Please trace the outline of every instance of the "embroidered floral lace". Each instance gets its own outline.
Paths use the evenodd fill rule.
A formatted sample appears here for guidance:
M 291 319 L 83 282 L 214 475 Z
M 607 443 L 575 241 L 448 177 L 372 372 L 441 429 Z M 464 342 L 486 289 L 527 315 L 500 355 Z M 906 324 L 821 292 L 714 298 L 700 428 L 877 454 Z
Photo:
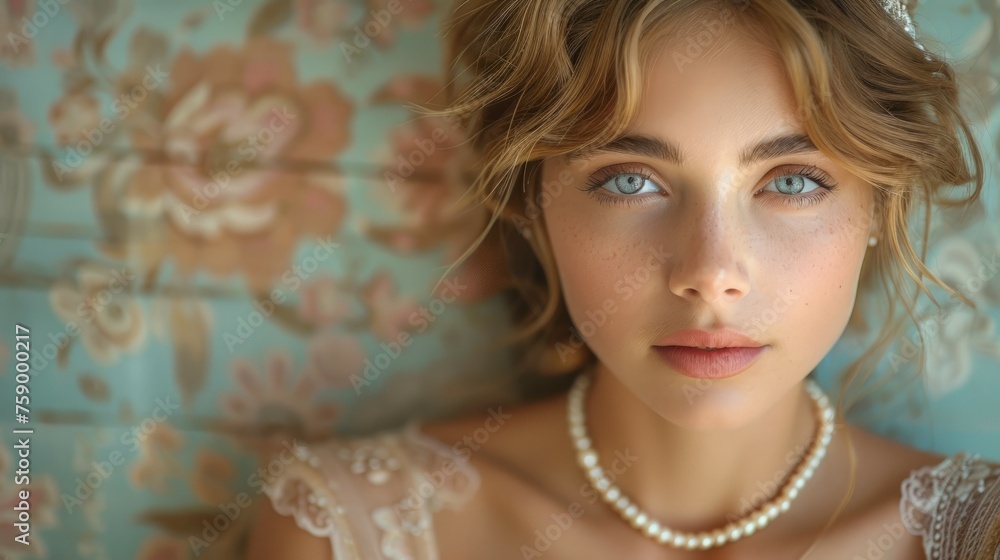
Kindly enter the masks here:
M 263 488 L 280 514 L 293 516 L 299 526 L 313 535 L 329 539 L 336 560 L 439 560 L 433 529 L 433 513 L 444 507 L 460 509 L 480 485 L 479 476 L 465 458 L 439 441 L 421 433 L 416 422 L 402 430 L 364 438 L 336 440 L 295 448 L 298 460 Z M 916 470 L 902 483 L 901 520 L 909 532 L 922 538 L 926 557 L 932 560 L 1000 560 L 1000 468 L 974 456 L 958 453 L 933 466 Z
M 279 479 L 270 481 L 264 488 L 277 512 L 294 517 L 298 525 L 313 535 L 330 539 L 334 556 L 338 560 L 439 560 L 433 536 L 433 513 L 444 507 L 459 509 L 480 485 L 479 476 L 463 457 L 436 440 L 422 434 L 416 424 L 411 424 L 401 432 L 389 432 L 365 438 L 332 440 L 316 445 L 295 447 L 297 461 L 284 470 Z
M 946 459 L 936 466 L 918 469 L 903 483 L 900 510 L 902 521 L 909 532 L 922 537 L 926 558 L 934 560 L 1000 560 L 1000 468 L 973 456 L 959 453 Z

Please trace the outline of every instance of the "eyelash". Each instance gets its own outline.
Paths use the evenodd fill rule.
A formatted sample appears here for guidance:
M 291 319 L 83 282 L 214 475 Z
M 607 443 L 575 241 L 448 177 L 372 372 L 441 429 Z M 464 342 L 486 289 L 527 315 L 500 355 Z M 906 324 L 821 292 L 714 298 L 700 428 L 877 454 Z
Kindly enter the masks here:
M 814 166 L 804 165 L 794 165 L 780 168 L 779 173 L 773 174 L 761 189 L 755 192 L 755 196 L 764 190 L 776 178 L 787 176 L 803 176 L 815 182 L 820 188 L 806 195 L 779 195 L 780 201 L 776 203 L 783 206 L 794 206 L 801 209 L 818 203 L 824 199 L 838 186 L 829 175 Z M 617 164 L 600 170 L 587 179 L 585 191 L 591 196 L 597 198 L 600 203 L 611 206 L 631 206 L 636 203 L 639 197 L 631 195 L 614 195 L 607 192 L 603 187 L 609 180 L 619 175 L 628 174 L 641 177 L 643 183 L 653 177 L 640 167 L 630 166 L 630 164 Z

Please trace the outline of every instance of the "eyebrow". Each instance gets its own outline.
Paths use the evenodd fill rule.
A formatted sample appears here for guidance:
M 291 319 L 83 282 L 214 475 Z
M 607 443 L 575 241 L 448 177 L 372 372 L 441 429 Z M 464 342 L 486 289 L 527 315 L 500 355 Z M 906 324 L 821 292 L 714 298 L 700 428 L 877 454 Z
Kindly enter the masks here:
M 576 151 L 566 155 L 566 161 L 569 163 L 590 157 L 599 152 L 610 152 L 637 155 L 659 159 L 677 165 L 683 164 L 684 159 L 681 149 L 674 143 L 651 136 L 633 133 L 620 136 L 602 146 Z M 819 151 L 807 134 L 791 133 L 766 139 L 744 149 L 739 156 L 740 167 L 745 168 L 758 162 L 783 156 L 815 152 Z

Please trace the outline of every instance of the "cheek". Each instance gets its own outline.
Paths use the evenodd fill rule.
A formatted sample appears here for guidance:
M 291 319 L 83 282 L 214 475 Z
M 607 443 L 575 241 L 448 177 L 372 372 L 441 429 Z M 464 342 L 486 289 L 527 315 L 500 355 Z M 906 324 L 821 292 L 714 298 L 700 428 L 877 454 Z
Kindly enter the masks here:
M 558 204 L 546 209 L 544 213 L 549 240 L 558 271 L 564 299 L 571 315 L 575 318 L 585 309 L 594 307 L 595 303 L 599 306 L 602 295 L 606 289 L 601 270 L 610 264 L 602 259 L 603 247 L 599 237 L 587 223 L 586 219 L 577 212 L 572 212 L 568 205 Z
M 545 212 L 546 227 L 558 270 L 565 303 L 572 319 L 585 340 L 600 355 L 605 340 L 630 338 L 630 332 L 641 328 L 646 321 L 644 314 L 637 313 L 638 308 L 655 287 L 666 288 L 665 272 L 669 256 L 663 252 L 663 245 L 654 246 L 644 230 L 633 223 L 614 223 L 615 219 L 607 213 L 602 215 L 592 211 L 598 204 L 555 204 Z
M 772 239 L 770 250 L 759 261 L 758 275 L 754 282 L 758 297 L 754 298 L 758 310 L 747 323 L 747 330 L 776 342 L 786 341 L 786 350 L 825 353 L 843 333 L 854 307 L 867 233 L 861 226 L 864 221 L 856 218 L 840 217 L 823 221 L 818 227 L 797 232 L 794 237 Z M 798 344 L 810 340 L 812 344 Z

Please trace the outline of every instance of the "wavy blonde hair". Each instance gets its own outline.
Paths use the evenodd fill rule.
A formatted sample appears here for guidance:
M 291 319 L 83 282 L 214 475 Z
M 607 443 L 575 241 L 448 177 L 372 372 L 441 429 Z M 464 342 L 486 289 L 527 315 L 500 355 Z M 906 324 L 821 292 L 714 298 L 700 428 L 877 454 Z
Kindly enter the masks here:
M 561 294 L 555 263 L 546 239 L 541 209 L 550 200 L 539 180 L 543 159 L 603 145 L 626 130 L 638 112 L 644 72 L 662 39 L 690 37 L 710 23 L 730 19 L 774 45 L 783 61 L 807 134 L 826 156 L 874 187 L 881 242 L 870 250 L 862 267 L 859 292 L 883 291 L 887 318 L 871 346 L 845 370 L 838 410 L 843 414 L 846 388 L 856 381 L 865 382 L 909 320 L 918 323 L 916 305 L 922 292 L 941 308 L 928 286 L 933 283 L 975 310 L 975 303 L 934 275 L 925 264 L 932 208 L 972 206 L 979 198 L 984 182 L 983 158 L 961 108 L 957 73 L 946 60 L 918 47 L 898 22 L 886 13 L 878 0 L 769 0 L 457 0 L 445 34 L 447 68 L 446 109 L 427 112 L 442 116 L 464 131 L 478 159 L 466 203 L 487 205 L 492 216 L 488 226 L 463 259 L 490 235 L 505 246 L 514 290 L 509 294 L 516 327 L 510 342 L 520 343 L 526 372 L 577 372 L 597 360 L 584 346 L 569 360 L 554 359 L 554 346 L 567 340 L 574 329 Z M 920 249 L 911 242 L 911 218 L 916 213 L 923 221 Z M 856 302 L 850 325 L 867 326 Z

